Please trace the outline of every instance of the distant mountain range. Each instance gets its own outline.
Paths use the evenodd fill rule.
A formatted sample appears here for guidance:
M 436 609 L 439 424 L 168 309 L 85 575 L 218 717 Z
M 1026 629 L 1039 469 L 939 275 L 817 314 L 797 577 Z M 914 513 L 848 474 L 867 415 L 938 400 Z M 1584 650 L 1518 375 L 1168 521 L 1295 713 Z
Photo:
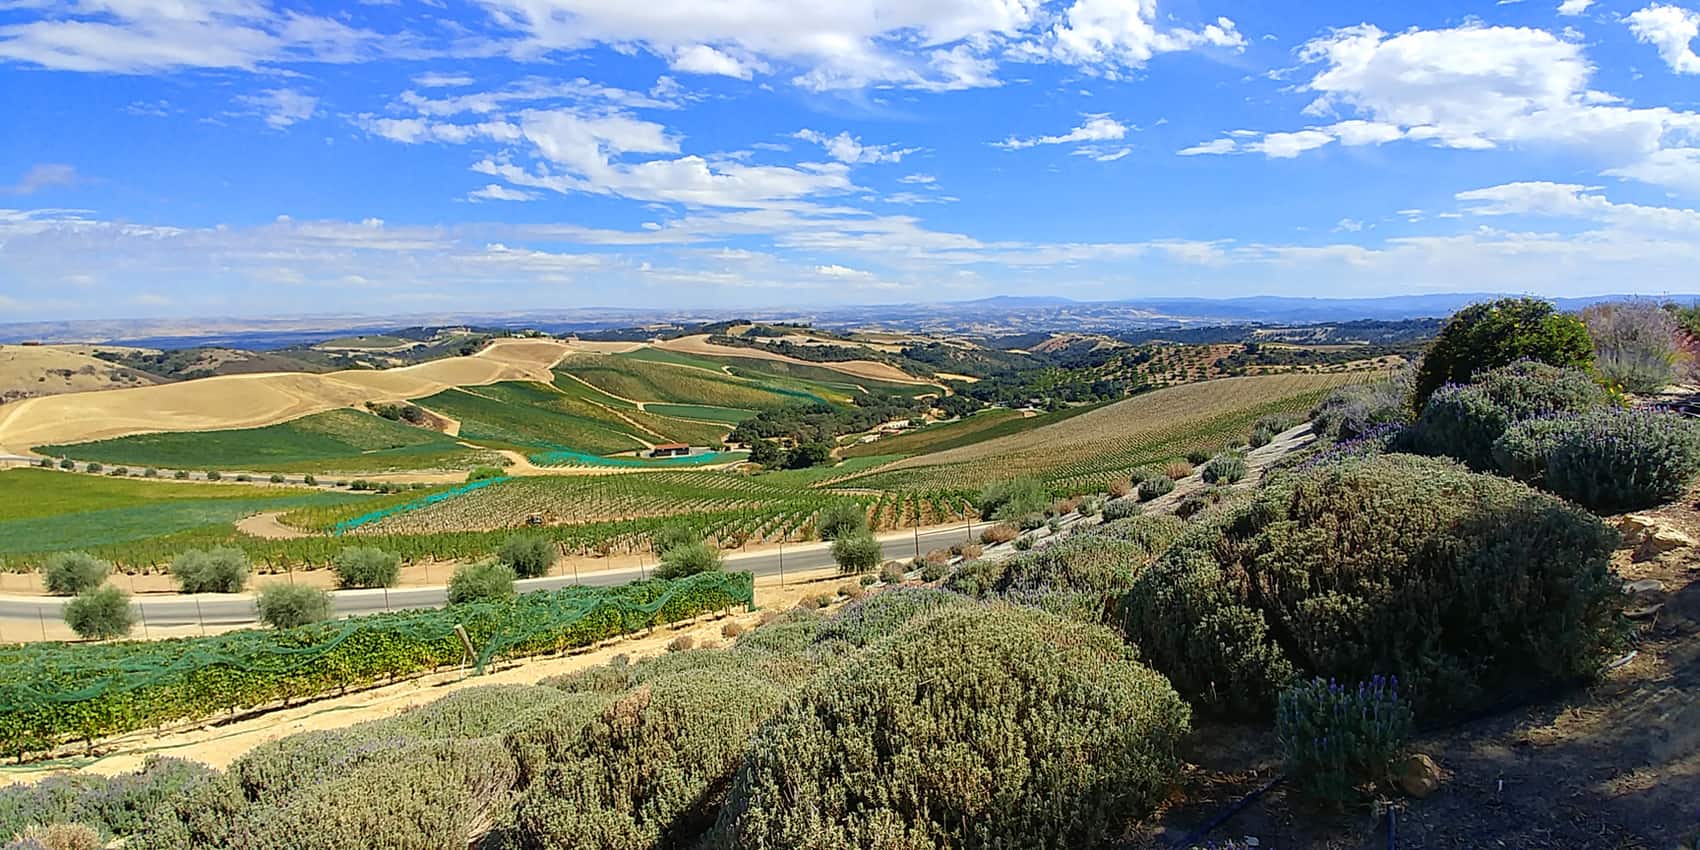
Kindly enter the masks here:
M 1133 329 L 1229 324 L 1296 324 L 1349 321 L 1354 319 L 1395 320 L 1446 316 L 1466 305 L 1503 296 L 1489 293 L 1451 293 L 1367 298 L 1310 298 L 1263 296 L 1220 299 L 1198 298 L 1139 298 L 1110 301 L 1079 301 L 1053 296 L 1000 296 L 958 302 L 827 307 L 810 310 L 580 308 L 476 314 L 415 314 L 390 317 L 328 315 L 263 318 L 86 320 L 0 324 L 0 344 L 30 341 L 125 344 L 156 349 L 212 345 L 262 350 L 316 342 L 355 332 L 370 332 L 403 327 L 471 325 L 483 328 L 534 329 L 552 333 L 586 333 L 653 324 L 663 325 L 745 318 L 761 321 L 807 321 L 823 328 L 875 327 L 896 331 L 991 336 L 1047 331 L 1108 333 Z M 1552 300 L 1562 310 L 1577 310 L 1592 304 L 1637 296 L 1600 295 Z M 1660 300 L 1700 301 L 1700 295 L 1665 295 Z

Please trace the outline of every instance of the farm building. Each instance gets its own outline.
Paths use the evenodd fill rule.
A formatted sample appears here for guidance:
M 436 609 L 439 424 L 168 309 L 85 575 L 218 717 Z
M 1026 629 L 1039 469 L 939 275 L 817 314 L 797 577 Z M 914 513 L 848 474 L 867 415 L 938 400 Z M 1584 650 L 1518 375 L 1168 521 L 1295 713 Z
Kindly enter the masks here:
M 690 446 L 682 443 L 658 444 L 651 449 L 650 456 L 653 458 L 689 456 L 690 452 Z

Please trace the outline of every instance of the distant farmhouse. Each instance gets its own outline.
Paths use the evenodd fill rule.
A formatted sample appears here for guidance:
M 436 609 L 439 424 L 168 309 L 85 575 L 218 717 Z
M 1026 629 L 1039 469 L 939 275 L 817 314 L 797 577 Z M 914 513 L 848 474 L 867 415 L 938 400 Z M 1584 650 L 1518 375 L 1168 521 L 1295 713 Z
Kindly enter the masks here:
M 653 458 L 676 457 L 688 456 L 691 452 L 690 445 L 679 443 L 670 443 L 668 444 L 660 444 L 653 447 L 649 456 Z

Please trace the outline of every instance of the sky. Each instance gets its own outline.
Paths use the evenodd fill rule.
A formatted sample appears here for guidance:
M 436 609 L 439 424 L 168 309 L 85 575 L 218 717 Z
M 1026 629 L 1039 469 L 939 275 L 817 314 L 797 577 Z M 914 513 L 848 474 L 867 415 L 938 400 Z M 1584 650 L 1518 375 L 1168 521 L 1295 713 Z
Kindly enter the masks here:
M 1700 278 L 1700 0 L 1536 0 L 1393 2 L 1376 0 L 517 0 L 0 0 L 0 321 L 141 317 L 490 312 L 598 306 L 740 308 L 953 301 L 997 295 L 1052 295 L 1084 300 L 1177 296 L 1362 296 L 1471 291 L 1564 295 L 1697 292 Z

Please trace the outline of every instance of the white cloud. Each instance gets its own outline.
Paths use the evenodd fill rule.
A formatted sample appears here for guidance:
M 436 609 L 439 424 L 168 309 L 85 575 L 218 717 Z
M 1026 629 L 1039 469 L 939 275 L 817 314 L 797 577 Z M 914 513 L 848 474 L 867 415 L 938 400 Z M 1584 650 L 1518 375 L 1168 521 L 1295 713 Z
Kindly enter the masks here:
M 472 84 L 477 80 L 469 75 L 437 72 L 426 72 L 413 77 L 413 83 L 422 88 L 443 88 L 464 87 Z
M 899 177 L 897 182 L 913 185 L 931 185 L 936 184 L 937 180 L 933 175 L 919 173 Z
M 835 264 L 829 265 L 820 265 L 813 268 L 816 274 L 827 277 L 849 279 L 868 279 L 874 277 L 872 273 Z
M 1298 89 L 1315 95 L 1303 113 L 1314 118 L 1344 118 L 1333 123 L 1287 132 L 1232 131 L 1223 139 L 1186 149 L 1189 155 L 1249 150 L 1277 157 L 1295 156 L 1337 140 L 1344 144 L 1383 144 L 1402 138 L 1455 149 L 1484 150 L 1505 147 L 1563 148 L 1586 154 L 1614 174 L 1685 190 L 1696 181 L 1680 172 L 1686 159 L 1669 151 L 1700 147 L 1700 114 L 1663 107 L 1634 107 L 1589 86 L 1594 69 L 1580 45 L 1539 29 L 1472 25 L 1446 30 L 1411 30 L 1391 36 L 1368 24 L 1340 29 L 1308 42 L 1300 51 L 1302 61 L 1321 67 Z
M 1066 134 L 1042 136 L 1024 139 L 1013 136 L 1001 142 L 993 142 L 994 146 L 1010 150 L 1017 150 L 1043 145 L 1067 144 L 1081 142 L 1121 141 L 1127 134 L 1130 128 L 1105 114 L 1091 114 L 1084 116 L 1086 121 Z
M 1191 146 L 1176 152 L 1181 156 L 1216 155 L 1232 153 L 1237 149 L 1237 143 L 1234 139 L 1222 138 Z
M 903 157 L 920 150 L 917 148 L 899 148 L 894 145 L 865 145 L 846 131 L 842 131 L 836 136 L 830 137 L 806 127 L 792 135 L 795 138 L 821 146 L 834 160 L 850 164 L 898 163 Z
M 1700 74 L 1700 55 L 1696 54 L 1693 43 L 1700 35 L 1700 12 L 1671 5 L 1656 3 L 1630 14 L 1625 20 L 1631 30 L 1640 42 L 1654 45 L 1662 58 L 1673 71 L 1682 74 Z
M 272 8 L 265 0 L 172 0 L 166 3 L 137 0 L 72 0 L 52 6 L 53 15 L 0 26 L 0 58 L 59 70 L 140 74 L 191 68 L 229 68 L 253 70 L 262 65 L 288 61 L 340 63 L 359 61 L 376 54 L 384 38 L 376 33 L 351 27 L 339 20 Z M 15 8 L 38 8 L 34 2 L 9 4 Z
M 468 192 L 468 200 L 480 201 L 485 200 L 521 202 L 535 200 L 540 196 L 535 193 L 519 190 L 497 184 L 489 184 L 481 188 Z
M 739 77 L 794 71 L 791 82 L 816 91 L 886 85 L 937 91 L 999 85 L 996 74 L 1000 60 L 1059 61 L 1111 76 L 1142 66 L 1154 55 L 1206 47 L 1241 49 L 1245 40 L 1225 17 L 1197 27 L 1160 25 L 1156 0 L 941 0 L 844 0 L 823 5 L 789 0 L 726 0 L 712 4 L 688 0 L 655 0 L 637 5 L 623 0 L 478 0 L 498 25 L 519 33 L 524 41 L 513 52 L 521 57 L 600 44 L 623 48 L 637 47 L 668 60 L 676 70 Z
M 318 98 L 292 89 L 271 89 L 254 95 L 238 97 L 238 101 L 257 111 L 266 123 L 275 129 L 283 129 L 312 117 L 317 112 Z
M 1700 197 L 1700 147 L 1666 148 L 1655 152 L 1629 165 L 1605 170 L 1601 174 L 1667 187 L 1688 196 Z
M 15 185 L 0 188 L 0 193 L 19 195 L 31 195 L 43 189 L 66 186 L 73 186 L 84 181 L 73 165 L 57 163 L 38 163 L 26 171 Z
M 674 70 L 689 73 L 724 76 L 747 80 L 757 73 L 766 73 L 770 70 L 766 64 L 758 61 L 742 61 L 707 44 L 697 44 L 678 49 L 669 65 Z
M 1475 215 L 1490 216 L 1527 215 L 1592 220 L 1624 230 L 1642 233 L 1700 233 L 1700 211 L 1669 207 L 1655 207 L 1633 204 L 1614 203 L 1600 194 L 1600 187 L 1544 182 L 1520 182 L 1457 193 L 1457 200 L 1472 204 L 1464 211 Z
M 1562 16 L 1579 16 L 1585 13 L 1588 8 L 1594 4 L 1595 0 L 1563 0 L 1557 9 L 1557 13 Z

